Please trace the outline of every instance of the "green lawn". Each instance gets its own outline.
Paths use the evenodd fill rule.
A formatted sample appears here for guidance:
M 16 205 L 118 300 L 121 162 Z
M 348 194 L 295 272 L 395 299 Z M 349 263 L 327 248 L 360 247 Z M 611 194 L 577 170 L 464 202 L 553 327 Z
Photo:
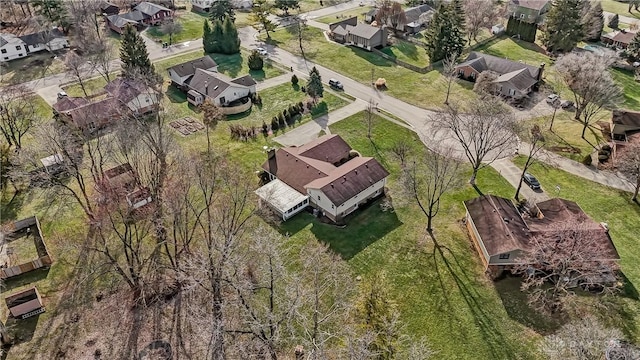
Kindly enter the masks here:
M 620 266 L 628 282 L 625 287 L 625 296 L 619 296 L 617 300 L 608 306 L 606 312 L 595 311 L 608 325 L 620 327 L 631 340 L 640 342 L 640 330 L 637 326 L 640 322 L 640 304 L 637 291 L 640 287 L 640 247 L 638 247 L 638 227 L 640 216 L 640 206 L 630 200 L 631 194 L 600 185 L 549 166 L 534 163 L 529 170 L 540 180 L 544 189 L 549 190 L 551 196 L 557 196 L 577 202 L 585 212 L 598 222 L 606 222 L 609 226 L 611 237 L 621 257 Z M 515 160 L 516 164 L 522 166 L 526 159 L 520 157 Z M 560 186 L 560 191 L 555 190 L 556 185 Z
M 631 14 L 628 10 L 628 2 L 622 2 L 615 0 L 602 0 L 601 3 L 603 10 L 608 12 L 615 13 L 628 17 L 640 19 L 640 13 L 633 8 Z M 608 19 L 605 19 L 605 22 L 608 22 Z
M 350 145 L 364 156 L 374 156 L 392 173 L 388 185 L 396 208 L 394 212 L 381 212 L 378 202 L 348 217 L 346 228 L 341 229 L 320 222 L 305 212 L 282 224 L 279 231 L 291 234 L 290 245 L 294 251 L 309 241 L 323 241 L 346 260 L 356 274 L 366 278 L 380 271 L 385 272 L 393 299 L 400 310 L 405 332 L 417 338 L 425 336 L 439 359 L 535 359 L 534 342 L 539 338 L 535 333 L 510 316 L 523 306 L 517 303 L 518 309 L 506 308 L 502 300 L 518 289 L 511 285 L 498 288 L 485 278 L 478 258 L 460 221 L 465 216 L 462 201 L 478 196 L 469 185 L 444 197 L 441 212 L 435 220 L 435 237 L 442 247 L 443 253 L 434 250 L 433 242 L 424 234 L 426 221 L 417 207 L 402 201 L 396 183 L 399 167 L 394 161 L 390 148 L 397 139 L 412 141 L 417 152 L 426 151 L 414 132 L 377 117 L 374 124 L 372 142 L 366 136 L 366 129 L 360 113 L 330 126 L 331 132 L 341 135 Z M 512 197 L 513 188 L 492 169 L 481 170 L 479 186 L 483 192 Z
M 350 17 L 357 16 L 359 22 L 364 21 L 364 16 L 367 12 L 373 8 L 372 6 L 365 6 L 356 8 L 333 14 L 319 18 L 313 20 L 323 23 L 329 24 L 341 21 Z
M 586 155 L 594 151 L 593 147 L 581 137 L 583 126 L 580 122 L 574 120 L 574 112 L 558 109 L 553 124 L 553 132 L 545 132 L 545 148 L 576 161 L 581 162 Z M 594 123 L 587 131 L 585 136 L 591 144 L 596 145 L 603 141 L 599 126 Z M 552 115 L 526 120 L 530 124 L 537 124 L 541 126 L 546 125 L 545 131 L 547 131 Z M 610 117 L 611 112 L 605 112 L 600 115 L 601 121 L 607 121 Z
M 232 55 L 214 54 L 209 55 L 215 60 L 218 65 L 218 71 L 232 78 L 238 77 L 249 73 L 257 82 L 283 74 L 284 72 L 278 68 L 274 67 L 270 61 L 265 62 L 263 70 L 259 71 L 248 70 L 247 59 L 250 53 L 242 48 L 241 53 Z M 166 70 L 170 67 L 178 64 L 199 58 L 203 56 L 202 51 L 194 51 L 178 56 L 174 57 L 154 63 L 157 72 L 161 74 L 166 78 L 167 76 Z M 89 95 L 94 94 L 102 90 L 107 83 L 102 77 L 98 77 L 85 81 L 85 86 Z M 69 96 L 85 96 L 78 84 L 73 84 L 63 87 Z
M 383 52 L 397 59 L 419 67 L 424 67 L 429 65 L 430 63 L 429 57 L 424 47 L 415 44 L 407 41 L 398 40 L 396 44 L 382 49 Z
M 439 68 L 425 74 L 418 73 L 399 66 L 373 53 L 356 48 L 343 46 L 326 41 L 320 30 L 315 28 L 309 28 L 305 33 L 306 41 L 304 41 L 305 53 L 309 59 L 367 85 L 371 85 L 372 71 L 374 79 L 385 78 L 387 83 L 389 94 L 417 106 L 428 108 L 442 108 L 446 94 L 446 85 Z M 272 42 L 287 51 L 300 55 L 297 39 L 290 29 L 281 29 L 272 33 Z M 471 98 L 476 96 L 472 90 L 473 84 L 465 81 L 453 83 L 451 94 L 453 101 Z
M 623 93 L 624 99 L 622 107 L 636 111 L 640 110 L 640 83 L 635 80 L 633 72 L 619 69 L 612 69 L 611 72 L 615 81 L 623 88 Z
M 43 51 L 31 55 L 25 58 L 13 60 L 8 62 L 4 62 L 0 64 L 0 85 L 8 85 L 17 84 L 64 72 L 66 69 L 63 62 L 62 57 L 55 57 L 47 51 Z
M 548 66 L 552 64 L 552 60 L 545 54 L 543 49 L 536 44 L 518 40 L 503 36 L 497 38 L 477 47 L 474 51 L 480 52 L 499 57 L 506 58 L 516 61 L 521 61 L 533 66 L 538 66 L 542 63 L 544 63 Z
M 173 44 L 202 38 L 203 32 L 203 23 L 204 17 L 196 13 L 188 11 L 179 11 L 174 19 L 174 20 L 182 25 L 183 29 L 180 33 L 174 34 L 172 40 Z M 162 33 L 161 26 L 150 26 L 146 32 L 146 34 L 155 40 L 161 40 L 164 42 L 169 42 L 169 35 Z

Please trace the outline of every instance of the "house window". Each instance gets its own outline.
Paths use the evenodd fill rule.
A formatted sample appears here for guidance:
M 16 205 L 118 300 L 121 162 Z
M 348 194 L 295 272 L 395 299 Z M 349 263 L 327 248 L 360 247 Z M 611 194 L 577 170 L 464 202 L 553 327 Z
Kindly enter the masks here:
M 226 101 L 225 97 L 221 97 L 220 99 L 220 103 L 222 104 L 226 102 Z
M 318 200 L 321 200 L 320 196 L 318 196 Z
M 2 54 L 6 54 L 7 52 L 7 50 L 6 49 L 2 49 L 1 52 Z
M 504 253 L 499 255 L 499 259 L 509 259 L 510 255 L 509 253 Z
M 524 19 L 525 15 L 526 14 L 520 14 L 520 18 L 523 19 Z
M 331 208 L 334 209 L 334 204 L 333 205 L 332 203 Z
M 16 46 L 16 50 L 21 50 L 21 46 Z

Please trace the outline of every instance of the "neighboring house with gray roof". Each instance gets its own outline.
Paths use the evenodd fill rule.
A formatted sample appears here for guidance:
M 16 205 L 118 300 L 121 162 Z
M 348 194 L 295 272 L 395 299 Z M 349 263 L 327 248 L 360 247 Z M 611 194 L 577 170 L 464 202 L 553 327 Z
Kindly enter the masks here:
M 256 94 L 256 82 L 249 75 L 241 77 L 235 79 L 231 79 L 222 74 L 198 68 L 196 68 L 193 77 L 186 82 L 188 102 L 195 106 L 202 104 L 206 99 L 210 100 L 226 114 L 233 114 L 245 111 L 251 106 L 251 94 Z M 237 111 L 232 109 L 238 109 Z
M 385 27 L 380 28 L 363 23 L 352 25 L 353 18 L 357 20 L 357 16 L 338 23 L 330 24 L 330 35 L 335 41 L 354 46 L 370 51 L 372 48 L 381 47 L 385 47 L 387 43 L 387 28 Z
M 516 98 L 521 98 L 536 90 L 538 85 L 541 80 L 545 63 L 537 67 L 514 61 L 476 52 L 471 52 L 465 61 L 457 65 L 455 69 L 459 77 L 475 82 L 480 73 L 487 71 L 491 71 L 497 73 L 498 77 L 494 82 L 498 93 L 504 96 Z
M 122 14 L 117 14 L 106 16 L 105 19 L 110 29 L 120 34 L 121 35 L 127 25 L 131 25 L 135 27 L 139 30 L 144 26 L 157 25 L 168 19 L 173 19 L 173 11 L 160 5 L 149 2 L 142 2 L 132 7 L 132 11 Z
M 52 29 L 30 34 L 19 37 L 27 46 L 27 52 L 37 52 L 45 50 L 50 51 L 55 51 L 70 47 L 67 38 L 62 31 L 56 28 Z
M 213 72 L 217 72 L 217 63 L 209 56 L 203 56 L 203 57 L 170 67 L 168 71 L 173 84 L 181 88 L 186 86 L 195 73 L 197 68 Z
M 269 151 L 267 160 L 262 166 L 271 181 L 256 191 L 261 201 L 267 204 L 286 220 L 310 205 L 315 208 L 323 215 L 335 222 L 339 222 L 362 205 L 383 194 L 389 172 L 374 158 L 357 156 L 351 148 L 338 134 L 326 135 L 299 147 L 292 146 Z

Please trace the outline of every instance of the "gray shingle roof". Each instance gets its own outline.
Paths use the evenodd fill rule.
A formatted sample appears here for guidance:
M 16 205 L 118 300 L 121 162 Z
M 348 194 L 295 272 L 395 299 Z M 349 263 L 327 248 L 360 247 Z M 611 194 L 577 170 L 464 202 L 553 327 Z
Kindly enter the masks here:
M 511 4 L 525 8 L 536 10 L 540 10 L 550 1 L 548 0 L 511 0 Z
M 194 75 L 197 69 L 202 69 L 207 70 L 213 68 L 217 66 L 216 62 L 209 56 L 203 56 L 203 57 L 190 61 L 170 67 L 168 70 L 173 70 L 178 76 L 182 77 L 190 75 Z
M 136 6 L 135 9 L 141 12 L 146 15 L 151 16 L 152 16 L 162 11 L 168 11 L 170 12 L 171 10 L 160 5 L 149 2 L 142 2 Z
M 414 22 L 418 22 L 419 18 L 422 14 L 430 11 L 434 11 L 434 10 L 431 6 L 424 4 L 425 5 L 420 5 L 415 7 L 409 8 L 405 10 L 405 14 L 407 21 L 405 22 L 409 23 Z
M 244 75 L 246 76 L 239 77 L 232 80 L 230 81 L 233 83 L 249 87 L 257 84 L 257 82 L 249 75 Z
M 189 88 L 209 97 L 214 98 L 221 94 L 224 90 L 230 86 L 228 83 L 217 77 L 215 73 L 201 69 L 196 69 L 195 73 L 189 84 Z
M 497 83 L 501 83 L 505 82 L 509 83 L 519 90 L 524 91 L 530 88 L 537 83 L 537 80 L 531 77 L 526 68 L 519 70 L 501 75 L 493 82 Z
M 360 23 L 354 27 L 347 25 L 347 31 L 353 35 L 367 39 L 370 39 L 379 32 L 383 30 L 381 29 L 364 23 Z
M 66 36 L 59 30 L 55 28 L 49 31 L 43 31 L 22 36 L 19 38 L 23 41 L 28 45 L 32 45 L 48 43 L 50 41 L 57 38 L 63 38 Z

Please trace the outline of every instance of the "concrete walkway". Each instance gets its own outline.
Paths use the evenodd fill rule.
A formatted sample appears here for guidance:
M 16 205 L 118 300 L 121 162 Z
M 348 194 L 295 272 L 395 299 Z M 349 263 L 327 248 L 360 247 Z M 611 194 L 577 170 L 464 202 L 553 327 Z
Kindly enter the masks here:
M 256 86 L 256 90 L 259 91 L 272 87 L 280 85 L 285 83 L 289 83 L 291 80 L 292 73 L 289 72 L 282 75 L 275 77 L 267 79 L 261 82 L 258 82 Z
M 285 146 L 300 146 L 318 137 L 320 131 L 324 130 L 326 134 L 330 133 L 328 126 L 341 120 L 358 113 L 366 109 L 367 103 L 361 100 L 357 100 L 352 103 L 322 116 L 316 118 L 281 135 L 274 138 L 275 141 Z
M 493 162 L 489 165 L 493 168 L 517 190 L 522 173 L 522 169 L 517 166 L 508 158 L 504 158 Z M 536 191 L 530 188 L 527 184 L 523 183 L 520 193 L 520 198 L 525 198 L 533 203 L 537 203 L 543 201 L 548 200 L 549 196 L 544 191 L 544 189 Z

